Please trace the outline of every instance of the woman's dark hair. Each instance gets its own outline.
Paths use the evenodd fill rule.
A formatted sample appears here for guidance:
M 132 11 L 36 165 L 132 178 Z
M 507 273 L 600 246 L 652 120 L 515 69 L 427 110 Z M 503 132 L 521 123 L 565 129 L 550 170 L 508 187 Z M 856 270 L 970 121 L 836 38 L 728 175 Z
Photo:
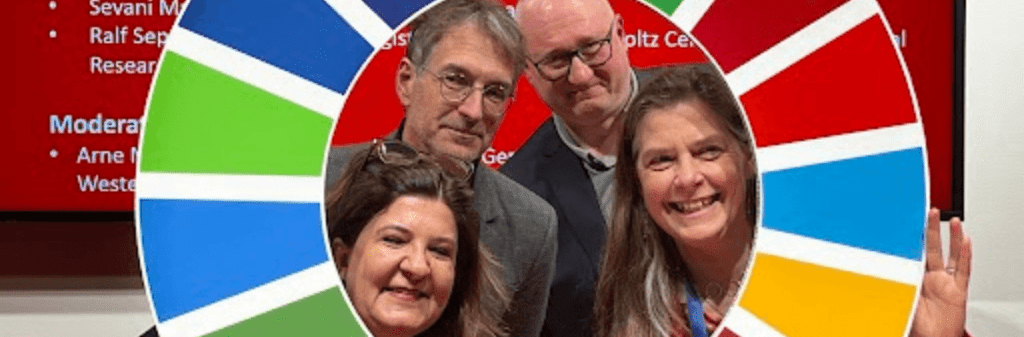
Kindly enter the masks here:
M 609 236 L 606 242 L 597 289 L 595 305 L 595 319 L 597 336 L 666 336 L 672 334 L 673 330 L 686 327 L 684 282 L 687 276 L 685 263 L 680 256 L 675 241 L 655 224 L 645 206 L 637 168 L 639 137 L 638 131 L 644 118 L 650 111 L 670 107 L 696 99 L 707 105 L 715 118 L 729 129 L 730 135 L 737 141 L 749 160 L 753 160 L 752 142 L 741 111 L 725 80 L 713 66 L 705 63 L 669 67 L 643 84 L 625 114 L 615 174 L 616 197 Z M 757 207 L 756 172 L 747 181 L 747 202 L 749 220 L 753 225 Z
M 382 160 L 379 144 L 357 152 L 344 168 L 340 180 L 327 192 L 326 209 L 329 240 L 339 239 L 349 247 L 353 247 L 363 229 L 378 214 L 402 196 L 417 196 L 441 200 L 454 214 L 458 235 L 454 285 L 448 302 L 440 318 L 419 336 L 502 336 L 506 334 L 500 318 L 508 304 L 507 291 L 501 277 L 500 266 L 479 239 L 479 225 L 477 213 L 473 208 L 472 191 L 466 182 L 447 173 L 433 157 L 418 153 L 411 158 L 405 158 L 402 163 L 389 163 Z

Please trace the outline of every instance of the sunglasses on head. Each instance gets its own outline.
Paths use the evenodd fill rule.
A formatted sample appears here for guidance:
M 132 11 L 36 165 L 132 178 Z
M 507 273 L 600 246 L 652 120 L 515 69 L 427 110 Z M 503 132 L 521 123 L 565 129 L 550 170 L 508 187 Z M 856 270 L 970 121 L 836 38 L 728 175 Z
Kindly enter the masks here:
M 462 181 L 469 181 L 473 174 L 475 168 L 472 164 L 453 157 L 441 154 L 431 154 L 423 153 L 410 146 L 406 143 L 398 140 L 389 139 L 385 140 L 378 139 L 374 139 L 369 159 L 375 156 L 380 162 L 390 165 L 410 165 L 423 158 L 427 159 L 438 164 L 449 176 Z

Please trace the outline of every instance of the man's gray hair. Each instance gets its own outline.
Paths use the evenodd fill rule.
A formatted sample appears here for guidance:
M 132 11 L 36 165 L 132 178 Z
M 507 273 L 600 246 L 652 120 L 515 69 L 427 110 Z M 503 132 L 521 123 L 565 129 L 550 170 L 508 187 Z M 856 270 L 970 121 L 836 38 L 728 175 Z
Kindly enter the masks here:
M 514 79 L 518 77 L 526 66 L 524 39 L 515 21 L 506 9 L 499 3 L 494 0 L 446 0 L 428 10 L 415 19 L 410 25 L 412 33 L 409 42 L 406 55 L 417 68 L 418 73 L 422 71 L 422 66 L 430 57 L 434 47 L 450 29 L 465 22 L 473 22 L 502 49 L 505 55 L 512 62 Z

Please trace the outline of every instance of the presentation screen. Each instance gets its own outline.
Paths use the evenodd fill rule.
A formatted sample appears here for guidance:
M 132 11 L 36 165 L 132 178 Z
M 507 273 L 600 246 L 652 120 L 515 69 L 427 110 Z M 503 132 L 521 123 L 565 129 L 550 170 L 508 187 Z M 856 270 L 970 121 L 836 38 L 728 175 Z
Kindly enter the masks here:
M 89 0 L 13 1 L 1 20 L 13 33 L 2 57 L 11 75 L 8 87 L 2 94 L 7 107 L 0 117 L 0 142 L 4 143 L 3 172 L 0 176 L 0 217 L 5 219 L 44 218 L 68 219 L 67 215 L 118 214 L 130 220 L 139 134 L 149 86 L 171 26 L 186 4 L 185 0 L 148 0 L 133 2 Z M 962 215 L 963 196 L 962 93 L 962 63 L 956 64 L 962 49 L 963 21 L 956 21 L 957 10 L 962 15 L 963 1 L 880 0 L 893 33 L 893 42 L 899 46 L 911 74 L 925 128 L 929 160 L 931 203 L 948 214 Z M 394 67 L 403 55 L 408 32 L 401 29 L 370 61 L 363 73 L 381 74 L 377 76 L 361 76 L 351 95 L 375 95 L 372 105 L 347 104 L 341 116 L 332 143 L 337 145 L 365 141 L 388 133 L 396 128 L 403 112 L 394 93 Z M 612 1 L 613 6 L 623 17 L 626 37 L 634 67 L 656 66 L 661 59 L 698 62 L 704 60 L 697 43 L 667 21 L 633 19 L 639 3 L 631 1 Z M 516 98 L 491 148 L 484 155 L 481 161 L 496 168 L 506 161 L 550 114 L 525 80 L 519 82 Z M 368 108 L 381 113 L 370 115 L 345 111 Z M 515 0 L 505 0 L 511 11 Z

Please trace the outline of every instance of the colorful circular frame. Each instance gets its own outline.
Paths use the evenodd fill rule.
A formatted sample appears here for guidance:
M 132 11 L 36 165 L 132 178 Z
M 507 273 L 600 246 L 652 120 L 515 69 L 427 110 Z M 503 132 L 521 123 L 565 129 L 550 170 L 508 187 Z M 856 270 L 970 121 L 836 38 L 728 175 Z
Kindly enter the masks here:
M 434 1 L 378 0 L 232 0 L 191 0 L 171 34 L 151 90 L 142 139 L 136 202 L 140 261 L 158 328 L 162 336 L 367 335 L 366 330 L 352 313 L 329 253 L 323 226 L 323 168 L 330 135 L 354 78 L 376 47 L 382 45 L 404 21 Z M 646 0 L 702 43 L 710 58 L 719 65 L 746 112 L 755 137 L 763 190 L 763 214 L 752 262 L 738 300 L 716 332 L 717 336 L 901 336 L 907 333 L 923 271 L 923 240 L 928 186 L 923 131 L 908 74 L 876 0 L 776 2 L 749 0 Z

